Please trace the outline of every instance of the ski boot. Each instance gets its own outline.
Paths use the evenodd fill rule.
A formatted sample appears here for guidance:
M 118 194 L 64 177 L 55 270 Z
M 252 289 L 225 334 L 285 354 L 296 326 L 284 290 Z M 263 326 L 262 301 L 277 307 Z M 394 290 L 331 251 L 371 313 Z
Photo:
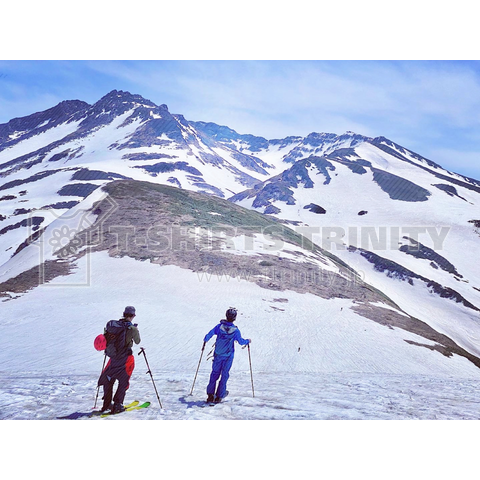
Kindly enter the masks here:
M 219 403 L 226 397 L 227 397 L 229 392 L 227 390 L 225 393 L 225 396 L 221 398 L 217 396 L 214 401 L 214 403 Z
M 102 406 L 101 411 L 100 409 L 100 413 L 104 413 L 108 411 L 111 411 L 113 409 L 114 405 L 112 402 L 111 404 L 106 406 Z
M 117 403 L 116 404 L 115 403 L 111 409 L 111 414 L 117 414 L 122 412 L 125 411 L 125 407 L 121 404 Z

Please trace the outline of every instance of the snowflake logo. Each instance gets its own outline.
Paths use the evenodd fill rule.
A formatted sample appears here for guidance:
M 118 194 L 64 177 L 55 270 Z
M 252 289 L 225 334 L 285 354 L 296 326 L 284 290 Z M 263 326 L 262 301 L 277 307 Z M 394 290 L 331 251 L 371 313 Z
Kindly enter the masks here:
M 57 229 L 52 230 L 52 237 L 48 242 L 53 249 L 52 253 L 57 255 L 61 258 L 65 258 L 69 255 L 77 253 L 79 249 L 83 244 L 82 240 L 75 236 L 78 230 L 74 229 L 70 229 L 67 225 Z

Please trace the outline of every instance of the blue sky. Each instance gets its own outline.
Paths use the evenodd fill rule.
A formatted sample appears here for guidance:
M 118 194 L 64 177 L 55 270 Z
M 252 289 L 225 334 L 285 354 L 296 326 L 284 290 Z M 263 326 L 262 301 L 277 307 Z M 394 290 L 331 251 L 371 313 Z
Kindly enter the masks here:
M 0 62 L 0 123 L 52 107 L 64 99 L 79 99 L 93 104 L 112 89 L 125 90 L 142 95 L 157 104 L 167 104 L 171 112 L 183 114 L 187 119 L 209 121 L 228 126 L 240 133 L 250 133 L 271 139 L 294 135 L 306 135 L 311 132 L 330 132 L 340 134 L 348 130 L 368 136 L 384 136 L 438 163 L 449 170 L 480 179 L 480 61 L 359 61 L 305 61 L 297 60 L 261 61 L 199 61 L 110 61 L 96 60 L 34 61 L 4 60 Z

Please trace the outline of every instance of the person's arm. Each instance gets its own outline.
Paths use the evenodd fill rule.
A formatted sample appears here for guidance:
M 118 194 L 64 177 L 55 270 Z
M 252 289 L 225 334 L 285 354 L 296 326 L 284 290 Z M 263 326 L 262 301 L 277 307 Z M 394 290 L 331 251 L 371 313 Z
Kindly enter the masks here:
M 134 340 L 135 344 L 139 344 L 141 340 L 138 328 L 134 326 L 131 327 L 132 335 L 132 339 Z
M 213 329 L 208 332 L 204 338 L 204 342 L 207 343 L 210 339 L 212 336 L 217 334 L 217 330 L 218 326 L 217 324 Z
M 235 333 L 235 340 L 241 345 L 248 345 L 250 342 L 251 344 L 251 339 L 243 339 L 242 337 L 239 329 L 237 329 L 237 330 Z

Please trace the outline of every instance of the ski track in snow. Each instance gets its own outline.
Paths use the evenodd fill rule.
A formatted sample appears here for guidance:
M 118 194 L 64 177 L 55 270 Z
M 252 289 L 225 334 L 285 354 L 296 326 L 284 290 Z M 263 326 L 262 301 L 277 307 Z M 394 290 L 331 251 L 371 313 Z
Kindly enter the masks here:
M 88 421 L 149 420 L 400 420 L 408 419 L 429 420 L 469 420 L 480 419 L 480 405 L 477 394 L 479 380 L 422 375 L 388 375 L 356 373 L 342 374 L 261 373 L 254 375 L 255 398 L 252 396 L 250 372 L 238 372 L 230 378 L 228 386 L 230 394 L 223 403 L 211 407 L 204 404 L 208 372 L 199 373 L 195 384 L 194 393 L 190 395 L 194 375 L 166 372 L 159 372 L 154 378 L 163 408 L 159 405 L 149 376 L 143 377 L 143 364 L 133 374 L 125 403 L 138 399 L 151 402 L 151 406 L 145 410 L 134 411 L 102 419 L 85 417 L 78 419 Z M 0 419 L 33 420 L 50 420 L 75 412 L 91 412 L 95 403 L 97 375 L 48 375 L 32 372 L 15 375 L 0 373 Z M 101 405 L 102 389 L 97 402 L 97 410 Z

